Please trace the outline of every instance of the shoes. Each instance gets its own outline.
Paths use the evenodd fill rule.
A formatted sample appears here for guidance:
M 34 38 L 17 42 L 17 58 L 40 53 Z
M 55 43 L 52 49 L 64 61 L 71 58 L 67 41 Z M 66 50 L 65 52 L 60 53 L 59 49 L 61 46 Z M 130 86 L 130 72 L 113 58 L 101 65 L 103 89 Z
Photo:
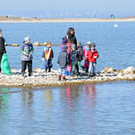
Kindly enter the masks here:
M 29 72 L 28 76 L 32 76 L 32 72 Z
M 78 76 L 81 74 L 79 72 L 75 74 Z
M 24 78 L 25 73 L 23 72 L 21 72 L 21 74 Z
M 48 72 L 51 72 L 51 68 L 49 68 Z
M 62 76 L 62 78 L 65 82 L 66 80 L 65 76 Z
M 61 79 L 61 75 L 59 75 L 58 80 L 59 82 Z

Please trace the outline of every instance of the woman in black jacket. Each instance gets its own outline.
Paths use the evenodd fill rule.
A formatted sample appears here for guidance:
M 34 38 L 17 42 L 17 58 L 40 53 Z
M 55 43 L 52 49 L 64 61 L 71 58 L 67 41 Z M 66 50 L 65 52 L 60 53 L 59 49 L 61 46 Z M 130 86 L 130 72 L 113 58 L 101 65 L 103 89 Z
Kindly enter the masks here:
M 0 73 L 1 71 L 1 60 L 4 53 L 6 53 L 5 44 L 5 40 L 2 36 L 2 30 L 0 28 Z
M 73 42 L 74 45 L 75 43 L 77 49 L 77 40 L 75 34 L 74 28 L 70 27 L 67 32 L 67 36 L 66 34 L 65 38 Z

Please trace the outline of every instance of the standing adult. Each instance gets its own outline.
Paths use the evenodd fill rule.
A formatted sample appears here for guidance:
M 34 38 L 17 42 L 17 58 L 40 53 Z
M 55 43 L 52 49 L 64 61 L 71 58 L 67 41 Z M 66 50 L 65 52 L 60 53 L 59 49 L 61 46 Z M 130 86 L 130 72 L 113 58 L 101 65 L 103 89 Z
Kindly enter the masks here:
M 6 53 L 5 44 L 5 40 L 2 36 L 2 30 L 0 28 L 0 73 L 1 71 L 1 60 L 4 53 Z
M 75 35 L 75 31 L 74 28 L 70 27 L 67 32 L 67 36 L 66 34 L 65 38 L 73 42 L 74 45 L 75 43 L 76 47 L 77 50 L 77 40 Z

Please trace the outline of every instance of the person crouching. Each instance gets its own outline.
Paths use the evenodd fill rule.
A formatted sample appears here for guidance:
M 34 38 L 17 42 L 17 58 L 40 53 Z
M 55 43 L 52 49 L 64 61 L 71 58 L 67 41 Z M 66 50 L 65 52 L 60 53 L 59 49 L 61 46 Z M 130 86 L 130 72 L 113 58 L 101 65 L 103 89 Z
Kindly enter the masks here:
M 46 45 L 46 46 L 43 51 L 42 57 L 42 61 L 46 60 L 45 61 L 45 71 L 46 73 L 48 68 L 48 72 L 51 72 L 52 65 L 53 51 L 51 47 L 51 42 L 47 42 Z
M 30 36 L 29 38 L 28 36 L 24 38 L 24 41 L 20 48 L 21 54 L 22 68 L 22 69 L 21 73 L 24 78 L 26 67 L 28 64 L 28 76 L 31 76 L 32 74 L 32 63 L 33 55 L 32 57 L 34 50 L 33 46 L 30 42 Z
M 62 77 L 63 80 L 66 80 L 65 75 L 66 77 L 66 69 L 67 65 L 71 64 L 70 63 L 69 60 L 69 56 L 67 52 L 67 46 L 62 46 L 62 52 L 60 52 L 58 57 L 58 61 L 57 61 L 60 67 L 60 72 L 58 80 L 60 81 Z

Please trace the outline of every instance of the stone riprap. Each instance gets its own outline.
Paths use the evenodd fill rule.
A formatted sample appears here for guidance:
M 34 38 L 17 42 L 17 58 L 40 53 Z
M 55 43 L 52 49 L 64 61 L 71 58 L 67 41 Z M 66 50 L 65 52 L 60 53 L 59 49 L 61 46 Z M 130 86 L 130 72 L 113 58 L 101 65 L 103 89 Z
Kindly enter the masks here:
M 26 71 L 25 77 L 22 77 L 21 72 L 21 70 L 19 70 L 11 69 L 12 73 L 12 75 L 10 76 L 0 73 L 0 86 L 7 87 L 36 87 L 55 86 L 62 86 L 67 85 L 82 84 L 95 83 L 119 81 L 123 80 L 130 81 L 135 81 L 135 68 L 133 67 L 129 67 L 125 69 L 117 70 L 114 69 L 110 67 L 105 67 L 105 69 L 103 71 L 99 72 L 96 73 L 98 74 L 94 77 L 92 77 L 88 78 L 88 75 L 83 71 L 79 71 L 81 72 L 80 76 L 75 76 L 67 77 L 67 79 L 65 82 L 64 80 L 58 81 L 58 75 L 60 70 L 52 70 L 52 72 L 48 73 L 46 73 L 44 69 L 35 68 L 33 71 L 33 75 L 30 77 L 27 76 L 28 72 Z

